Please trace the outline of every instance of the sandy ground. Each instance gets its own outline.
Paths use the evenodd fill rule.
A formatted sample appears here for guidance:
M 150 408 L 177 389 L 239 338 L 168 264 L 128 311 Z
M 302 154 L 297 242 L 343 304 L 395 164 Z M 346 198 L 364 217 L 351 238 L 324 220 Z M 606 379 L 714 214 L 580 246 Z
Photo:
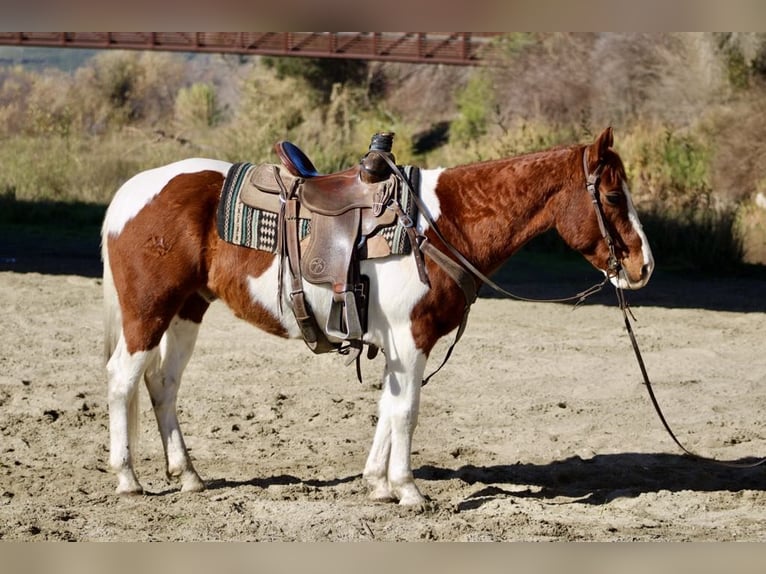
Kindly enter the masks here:
M 681 455 L 664 432 L 645 393 L 620 316 L 610 296 L 602 296 L 574 311 L 566 305 L 517 302 L 484 297 L 476 303 L 464 338 L 447 367 L 425 387 L 413 458 L 416 479 L 430 503 L 425 510 L 414 511 L 368 500 L 361 472 L 373 436 L 381 361 L 365 362 L 363 386 L 336 355 L 313 356 L 301 342 L 279 340 L 235 319 L 221 303 L 211 307 L 180 392 L 180 417 L 195 464 L 209 488 L 201 494 L 181 494 L 164 476 L 162 449 L 146 392 L 142 389 L 140 447 L 136 469 L 148 494 L 119 498 L 108 465 L 107 414 L 101 345 L 101 294 L 96 259 L 81 265 L 27 266 L 15 258 L 5 258 L 0 278 L 0 540 L 150 541 L 154 540 L 333 541 L 465 541 L 766 540 L 766 468 L 729 469 L 693 461 Z M 634 298 L 637 335 L 666 415 L 688 447 L 712 456 L 738 459 L 766 455 L 766 320 L 766 281 L 759 277 L 722 280 L 667 280 L 658 273 L 657 280 Z M 546 295 L 551 284 L 518 284 L 528 294 Z

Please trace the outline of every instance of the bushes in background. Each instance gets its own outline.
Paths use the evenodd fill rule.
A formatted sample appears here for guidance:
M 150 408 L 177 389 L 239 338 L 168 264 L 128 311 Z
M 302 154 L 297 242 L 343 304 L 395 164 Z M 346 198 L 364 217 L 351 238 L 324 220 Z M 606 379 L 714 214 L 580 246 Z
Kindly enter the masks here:
M 615 144 L 625 162 L 637 206 L 643 215 L 660 264 L 666 258 L 704 267 L 714 259 L 738 260 L 755 252 L 747 244 L 760 224 L 752 199 L 766 188 L 766 86 L 766 34 L 604 34 L 524 33 L 500 38 L 506 56 L 499 64 L 479 68 L 350 62 L 341 60 L 191 58 L 177 54 L 103 51 L 73 72 L 31 72 L 19 67 L 0 68 L 0 189 L 20 200 L 46 199 L 106 203 L 122 181 L 145 168 L 188 156 L 208 156 L 237 161 L 274 161 L 272 144 L 288 138 L 305 148 L 320 170 L 335 171 L 358 161 L 376 130 L 396 131 L 395 150 L 399 162 L 434 167 L 511 155 L 562 144 L 588 141 L 608 124 L 615 128 Z

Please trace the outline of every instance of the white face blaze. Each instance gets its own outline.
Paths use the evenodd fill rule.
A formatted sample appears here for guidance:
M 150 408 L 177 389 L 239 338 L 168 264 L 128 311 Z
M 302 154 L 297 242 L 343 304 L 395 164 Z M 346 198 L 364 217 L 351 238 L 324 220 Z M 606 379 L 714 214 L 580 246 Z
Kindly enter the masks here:
M 634 230 L 641 240 L 643 260 L 643 267 L 644 271 L 642 277 L 639 281 L 631 281 L 623 269 L 621 269 L 617 277 L 613 277 L 609 280 L 616 286 L 625 289 L 629 289 L 633 290 L 642 288 L 647 284 L 654 270 L 654 259 L 647 239 L 634 206 L 627 184 L 623 183 L 623 191 L 626 198 L 628 210 L 628 216 Z

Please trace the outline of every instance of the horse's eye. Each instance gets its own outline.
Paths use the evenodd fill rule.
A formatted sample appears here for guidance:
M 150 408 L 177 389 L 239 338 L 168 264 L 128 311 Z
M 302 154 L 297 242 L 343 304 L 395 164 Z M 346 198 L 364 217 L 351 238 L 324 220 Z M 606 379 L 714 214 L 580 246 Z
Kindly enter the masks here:
M 606 202 L 613 206 L 618 206 L 622 203 L 623 195 L 620 191 L 610 191 L 605 194 Z

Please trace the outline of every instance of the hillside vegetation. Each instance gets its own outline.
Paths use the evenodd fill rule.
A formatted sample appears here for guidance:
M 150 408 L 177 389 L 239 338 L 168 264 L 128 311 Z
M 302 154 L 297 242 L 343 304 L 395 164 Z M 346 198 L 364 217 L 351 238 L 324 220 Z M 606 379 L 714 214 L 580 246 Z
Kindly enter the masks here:
M 0 222 L 22 221 L 30 206 L 69 203 L 104 206 L 122 182 L 140 170 L 185 157 L 206 156 L 236 161 L 273 161 L 272 144 L 288 138 L 306 150 L 321 170 L 334 171 L 358 161 L 376 130 L 394 130 L 397 161 L 425 166 L 450 165 L 526 152 L 559 144 L 587 141 L 607 125 L 615 127 L 616 147 L 626 163 L 633 194 L 661 265 L 718 269 L 744 261 L 766 263 L 766 211 L 756 206 L 766 189 L 766 34 L 742 33 L 624 34 L 518 34 L 500 38 L 501 57 L 488 66 L 472 68 L 330 60 L 287 59 L 110 51 L 99 52 L 74 70 L 8 64 L 0 68 Z

